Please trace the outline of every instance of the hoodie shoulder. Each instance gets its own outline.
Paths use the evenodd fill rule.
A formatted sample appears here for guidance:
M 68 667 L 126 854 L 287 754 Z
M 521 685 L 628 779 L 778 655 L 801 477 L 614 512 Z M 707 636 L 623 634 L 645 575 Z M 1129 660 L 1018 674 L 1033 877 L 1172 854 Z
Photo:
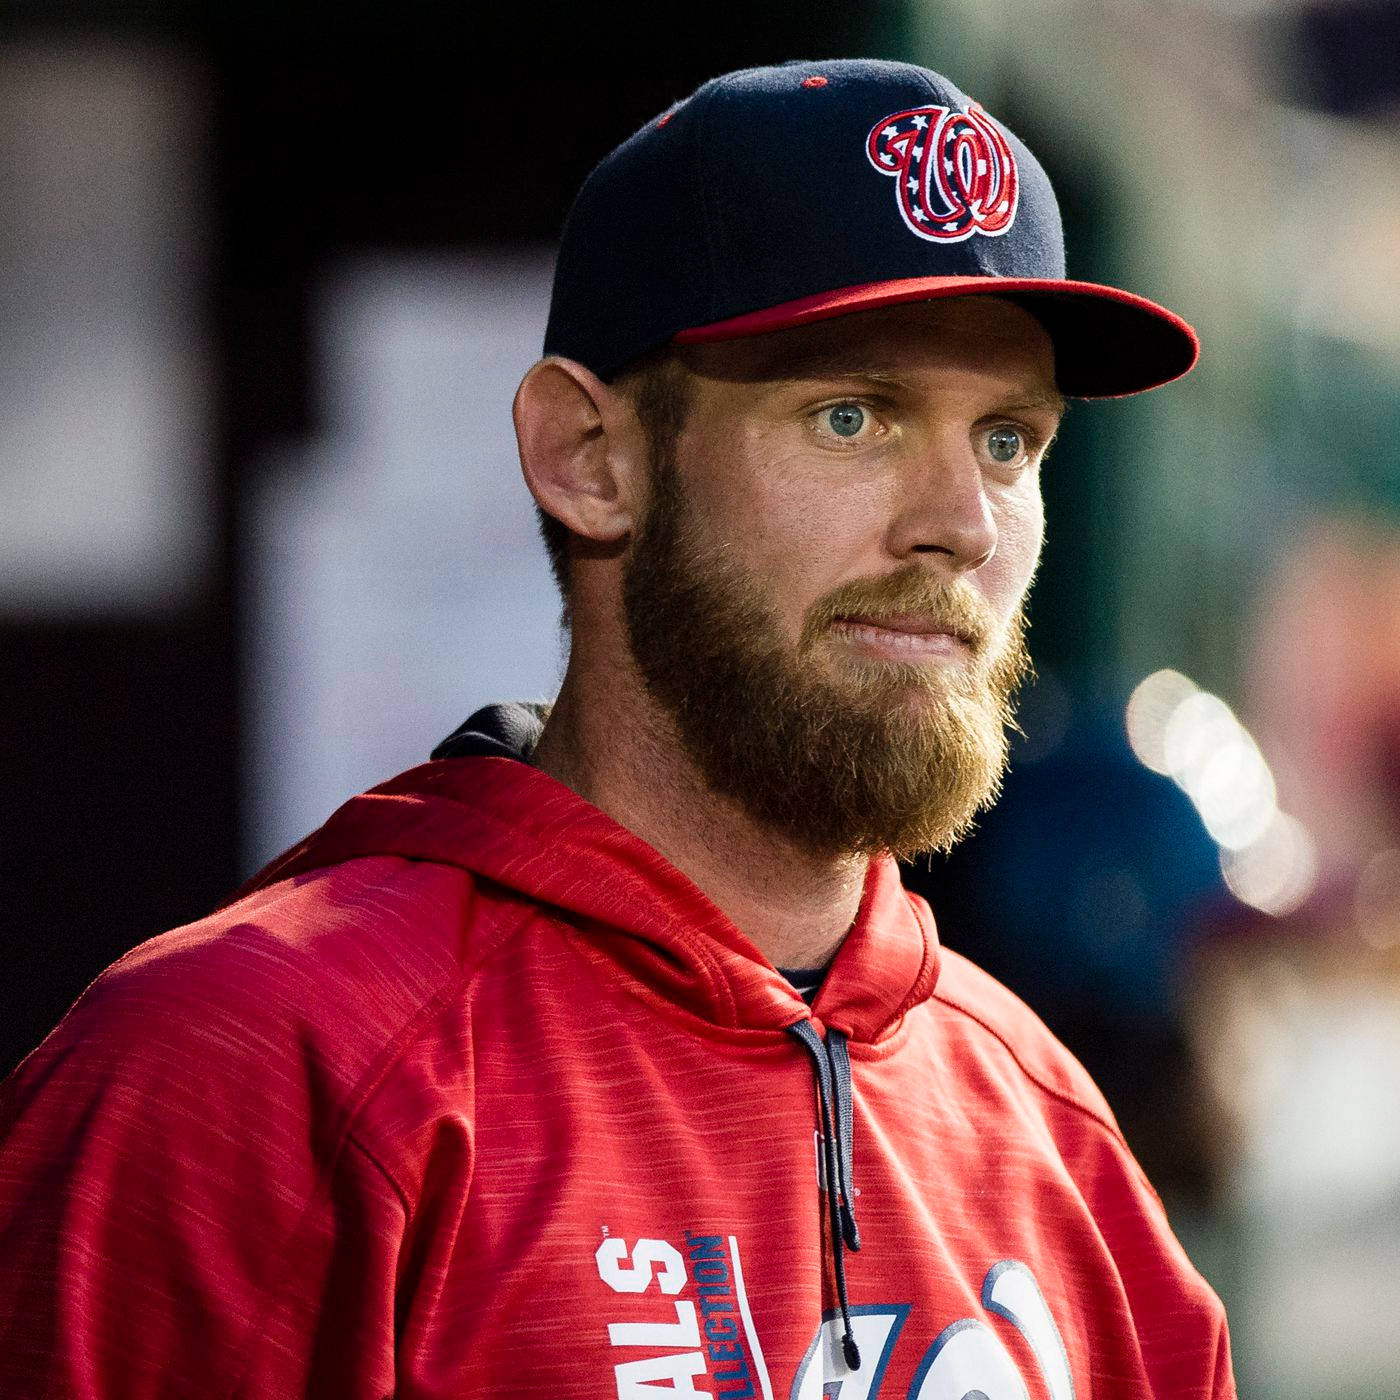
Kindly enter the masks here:
M 95 980 L 23 1069 L 34 1071 L 45 1058 L 98 1055 L 116 1080 L 128 1080 L 160 1061 L 168 1072 L 179 1066 L 207 1084 L 237 1078 L 244 1093 L 275 1092 L 277 1079 L 295 1080 L 319 1104 L 322 1129 L 338 1139 L 359 1103 L 407 1037 L 459 984 L 471 959 L 470 934 L 490 932 L 466 915 L 477 898 L 474 879 L 462 868 L 371 855 L 273 884 L 191 924 L 150 939 L 122 957 Z
M 984 1051 L 1011 1060 L 1018 1072 L 1041 1093 L 1095 1121 L 1121 1144 L 1122 1136 L 1109 1105 L 1087 1071 L 1023 1000 L 964 956 L 942 947 L 940 974 L 932 999 L 961 1022 L 971 1037 L 982 1042 Z

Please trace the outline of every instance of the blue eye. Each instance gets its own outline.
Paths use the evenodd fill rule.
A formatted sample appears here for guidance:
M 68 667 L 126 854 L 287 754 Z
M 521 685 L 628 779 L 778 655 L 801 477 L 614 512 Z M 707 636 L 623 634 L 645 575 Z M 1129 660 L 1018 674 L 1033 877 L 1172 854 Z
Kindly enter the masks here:
M 837 435 L 848 438 L 856 436 L 864 426 L 866 418 L 865 411 L 857 404 L 839 404 L 826 411 L 827 426 Z
M 1024 447 L 1022 435 L 1011 427 L 999 427 L 988 433 L 987 444 L 988 452 L 995 461 L 1009 464 L 1022 454 Z

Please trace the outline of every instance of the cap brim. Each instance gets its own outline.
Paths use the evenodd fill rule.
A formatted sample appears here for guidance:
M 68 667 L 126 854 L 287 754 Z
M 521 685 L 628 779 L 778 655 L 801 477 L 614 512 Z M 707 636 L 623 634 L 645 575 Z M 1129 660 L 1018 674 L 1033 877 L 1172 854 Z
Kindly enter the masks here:
M 1147 299 L 1111 286 L 1076 281 L 988 276 L 937 276 L 863 284 L 822 293 L 676 333 L 674 344 L 701 344 L 730 340 L 800 326 L 856 312 L 903 303 L 971 295 L 997 295 L 1022 305 L 1045 326 L 1055 348 L 1057 386 L 1067 396 L 1085 398 L 1119 397 L 1158 387 L 1188 373 L 1199 356 L 1199 341 L 1193 328 L 1176 314 Z

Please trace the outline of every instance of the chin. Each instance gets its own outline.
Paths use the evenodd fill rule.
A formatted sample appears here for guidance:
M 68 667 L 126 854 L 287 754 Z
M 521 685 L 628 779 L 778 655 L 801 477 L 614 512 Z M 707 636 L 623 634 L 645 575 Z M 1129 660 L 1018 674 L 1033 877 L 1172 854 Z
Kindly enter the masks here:
M 960 660 L 938 660 L 914 662 L 881 660 L 863 656 L 853 657 L 847 656 L 835 669 L 832 681 L 854 701 L 879 704 L 883 702 L 917 706 L 943 704 L 955 690 L 963 687 L 966 665 Z

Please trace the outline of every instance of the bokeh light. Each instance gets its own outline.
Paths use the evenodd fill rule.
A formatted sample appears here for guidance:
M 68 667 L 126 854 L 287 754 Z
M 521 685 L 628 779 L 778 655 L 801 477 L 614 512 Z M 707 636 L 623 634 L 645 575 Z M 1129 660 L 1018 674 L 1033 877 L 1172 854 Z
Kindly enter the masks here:
M 1282 915 L 1305 901 L 1317 882 L 1318 860 L 1315 843 L 1300 822 L 1279 810 L 1275 777 L 1255 740 L 1223 699 L 1203 689 L 1179 671 L 1164 668 L 1147 676 L 1134 690 L 1127 704 L 1125 722 L 1130 746 L 1145 766 L 1174 780 L 1191 799 L 1207 831 L 1221 848 L 1221 870 L 1227 886 L 1240 901 L 1271 915 Z
M 1199 691 L 1196 684 L 1177 670 L 1165 669 L 1152 673 L 1137 685 L 1129 699 L 1126 714 L 1127 736 L 1134 753 L 1145 766 L 1158 773 L 1170 776 L 1165 747 L 1167 727 L 1177 707 L 1185 700 Z
M 1279 810 L 1262 835 L 1241 850 L 1222 850 L 1221 866 L 1226 885 L 1239 900 L 1268 914 L 1279 916 L 1289 913 L 1305 901 L 1316 883 L 1318 864 L 1315 845 L 1307 829 L 1296 819 Z

